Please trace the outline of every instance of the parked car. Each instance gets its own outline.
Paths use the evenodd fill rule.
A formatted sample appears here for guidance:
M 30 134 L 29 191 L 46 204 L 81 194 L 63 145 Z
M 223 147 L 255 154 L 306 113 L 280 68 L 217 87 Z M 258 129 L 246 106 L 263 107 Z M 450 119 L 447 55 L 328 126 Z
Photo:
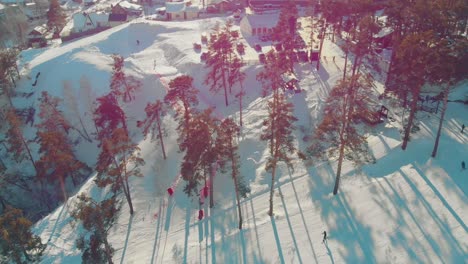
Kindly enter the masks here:
M 207 60 L 208 56 L 208 52 L 203 52 L 200 57 L 201 61 L 203 61 Z
M 257 52 L 261 52 L 262 50 L 262 46 L 259 44 L 255 44 L 254 47 Z
M 297 50 L 297 55 L 299 59 L 299 61 L 303 62 L 307 62 L 308 60 L 308 55 L 306 50 L 299 50 L 298 52 Z
M 280 43 L 276 43 L 275 45 L 274 43 L 275 50 L 278 51 L 282 51 L 283 49 L 282 44 Z
M 193 46 L 195 50 L 201 50 L 202 47 L 201 43 L 197 42 L 193 43 Z
M 245 52 L 245 46 L 242 42 L 238 42 L 236 45 L 236 48 L 239 54 L 244 54 Z
M 201 35 L 201 42 L 203 43 L 207 43 L 207 33 L 205 32 L 204 31 Z
M 234 30 L 230 32 L 231 36 L 234 38 L 239 38 L 239 31 L 235 30 Z
M 265 54 L 261 53 L 259 55 L 259 61 L 261 64 L 265 64 L 266 62 L 266 58 Z

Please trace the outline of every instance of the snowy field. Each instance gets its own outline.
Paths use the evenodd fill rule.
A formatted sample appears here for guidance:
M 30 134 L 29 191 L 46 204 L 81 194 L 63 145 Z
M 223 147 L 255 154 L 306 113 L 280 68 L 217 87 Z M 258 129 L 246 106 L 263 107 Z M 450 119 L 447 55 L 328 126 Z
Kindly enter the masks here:
M 280 166 L 274 199 L 274 219 L 267 216 L 270 175 L 264 170 L 268 150 L 265 142 L 259 141 L 263 119 L 267 116 L 266 99 L 260 96 L 261 88 L 255 77 L 263 66 L 250 64 L 245 67 L 247 95 L 244 102 L 244 126 L 239 140 L 242 171 L 253 191 L 242 203 L 244 230 L 238 231 L 235 197 L 230 176 L 218 174 L 214 181 L 215 208 L 211 210 L 205 206 L 205 219 L 198 221 L 198 202 L 190 199 L 182 192 L 183 182 L 178 185 L 174 197 L 169 198 L 165 190 L 176 182 L 181 157 L 176 144 L 176 132 L 166 138 L 168 159 L 164 161 L 158 147 L 143 139 L 136 127 L 136 120 L 143 119 L 145 103 L 165 97 L 167 82 L 182 73 L 194 76 L 196 86 L 200 91 L 200 108 L 215 106 L 217 117 L 233 117 L 238 120 L 238 104 L 235 100 L 226 108 L 222 94 L 213 96 L 203 84 L 206 70 L 200 60 L 200 53 L 193 50 L 192 43 L 200 40 L 200 32 L 209 31 L 216 21 L 224 22 L 222 17 L 203 20 L 182 22 L 160 22 L 137 20 L 92 36 L 51 48 L 23 52 L 24 62 L 29 64 L 22 72 L 32 77 L 41 72 L 36 88 L 31 86 L 31 80 L 23 78 L 19 85 L 22 92 L 35 92 L 31 98 L 15 100 L 15 105 L 28 106 L 35 103 L 44 89 L 59 97 L 64 97 L 63 82 L 69 82 L 80 104 L 80 110 L 90 129 L 92 125 L 87 106 L 90 101 L 108 92 L 112 67 L 111 54 L 117 53 L 125 57 L 125 73 L 141 80 L 144 87 L 125 110 L 130 118 L 129 126 L 134 139 L 138 140 L 146 162 L 143 178 L 131 179 L 132 192 L 136 213 L 131 218 L 125 202 L 110 235 L 110 242 L 116 250 L 113 263 L 468 263 L 468 170 L 461 171 L 461 160 L 468 162 L 468 132 L 460 133 L 461 123 L 468 124 L 468 105 L 449 103 L 437 159 L 430 158 L 438 122 L 438 116 L 426 113 L 420 115 L 420 131 L 413 135 L 407 150 L 402 152 L 398 121 L 369 128 L 369 143 L 378 162 L 358 168 L 346 163 L 338 196 L 332 196 L 336 162 L 308 164 L 296 158 L 293 171 Z M 340 49 L 327 39 L 324 45 L 324 55 L 329 58 L 336 56 L 336 61 L 324 60 L 318 73 L 310 64 L 297 64 L 296 70 L 303 93 L 289 96 L 295 107 L 295 114 L 299 119 L 295 133 L 298 147 L 303 151 L 310 143 L 304 141 L 313 133 L 329 90 L 341 76 L 344 62 Z M 43 263 L 81 263 L 81 253 L 74 244 L 82 227 L 71 222 L 70 214 L 76 199 L 72 198 L 36 224 L 35 231 L 47 245 Z M 93 166 L 98 152 L 95 145 L 82 143 L 76 156 Z M 99 199 L 105 195 L 90 178 L 79 190 Z M 468 92 L 466 84 L 454 90 L 451 98 L 458 99 Z M 86 92 L 79 88 L 82 77 L 90 81 L 92 91 Z M 171 116 L 164 119 L 168 130 L 172 132 L 177 125 Z M 325 229 L 329 235 L 328 243 L 322 244 L 322 233 Z M 256 52 L 252 53 L 246 60 L 256 60 Z

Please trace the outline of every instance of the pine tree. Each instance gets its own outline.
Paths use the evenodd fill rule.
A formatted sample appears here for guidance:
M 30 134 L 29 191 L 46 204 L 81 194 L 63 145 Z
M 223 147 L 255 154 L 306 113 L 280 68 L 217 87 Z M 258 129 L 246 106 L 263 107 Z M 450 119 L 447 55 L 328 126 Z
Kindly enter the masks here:
M 97 98 L 97 106 L 94 112 L 94 120 L 96 127 L 98 131 L 98 138 L 100 142 L 106 139 L 111 138 L 113 132 L 118 128 L 122 128 L 127 132 L 126 117 L 125 112 L 123 111 L 118 102 L 117 99 L 113 93 L 108 94 Z
M 11 107 L 13 107 L 12 98 L 14 93 L 12 88 L 17 86 L 15 80 L 20 77 L 19 70 L 18 71 L 17 61 L 19 54 L 18 50 L 12 49 L 6 50 L 0 50 L 0 92 L 5 95 L 9 101 Z
M 35 235 L 31 232 L 32 222 L 23 216 L 23 214 L 21 210 L 7 206 L 5 211 L 0 216 L 0 255 L 6 257 L 7 264 L 11 261 L 19 264 L 34 263 L 39 262 L 46 245 L 41 243 L 40 237 Z
M 89 236 L 82 235 L 76 240 L 77 248 L 83 252 L 82 259 L 83 263 L 106 263 L 113 264 L 112 257 L 115 251 L 110 244 L 108 240 L 108 234 L 117 217 L 117 212 L 121 209 L 115 197 L 98 202 L 89 197 L 84 194 L 78 195 L 78 204 L 76 205 L 76 209 L 71 212 L 71 216 L 76 220 L 80 220 L 83 226 L 90 234 Z
M 214 151 L 215 141 L 214 135 L 215 137 L 216 128 L 218 125 L 218 120 L 212 116 L 213 109 L 209 108 L 200 113 L 194 113 L 193 117 L 190 119 L 186 137 L 182 141 L 179 146 L 180 151 L 185 151 L 185 152 L 181 166 L 181 176 L 187 183 L 184 191 L 190 196 L 196 193 L 197 188 L 201 181 L 207 182 L 207 174 L 210 170 L 212 165 L 217 159 L 218 154 Z M 213 192 L 212 187 L 210 192 Z
M 224 90 L 224 95 L 226 107 L 229 103 L 228 98 L 228 89 L 231 94 L 231 89 L 233 82 L 230 82 L 231 76 L 231 71 L 233 60 L 238 57 L 234 50 L 234 38 L 231 33 L 232 21 L 227 21 L 222 29 L 218 23 L 213 29 L 213 34 L 217 36 L 211 38 L 208 44 L 208 57 L 206 61 L 206 68 L 210 69 L 206 76 L 204 84 L 210 85 L 210 91 L 216 94 L 222 89 Z
M 178 129 L 179 133 L 179 144 L 186 137 L 190 119 L 191 117 L 192 107 L 197 105 L 198 103 L 197 95 L 198 91 L 193 86 L 193 78 L 187 75 L 183 75 L 177 77 L 169 82 L 169 87 L 170 89 L 164 98 L 164 102 L 172 107 L 175 111 L 175 118 L 179 121 L 179 125 Z M 180 103 L 183 108 L 180 108 Z
M 161 146 L 161 149 L 163 154 L 163 158 L 166 159 L 166 156 L 164 144 L 163 137 L 166 133 L 161 119 L 166 115 L 166 111 L 163 106 L 163 104 L 159 99 L 154 103 L 148 103 L 146 107 L 145 106 L 146 119 L 138 122 L 138 126 L 143 128 L 143 134 L 145 138 L 151 133 L 151 140 L 153 140 L 157 137 Z
M 68 139 L 68 133 L 71 127 L 59 109 L 59 104 L 62 100 L 51 96 L 44 90 L 40 99 L 39 114 L 41 121 L 37 126 L 37 141 L 40 146 L 39 150 L 40 158 L 36 163 L 38 170 L 38 178 L 41 180 L 46 179 L 52 182 L 60 181 L 60 186 L 64 186 L 65 180 L 69 175 L 75 187 L 81 179 L 83 170 L 86 169 L 86 165 L 75 158 L 71 144 Z
M 404 125 L 404 134 L 403 138 L 402 149 L 405 150 L 407 146 L 418 108 L 418 101 L 421 91 L 421 89 L 428 79 L 427 74 L 430 72 L 427 67 L 432 62 L 430 46 L 434 35 L 431 31 L 423 33 L 419 33 L 408 35 L 402 42 L 397 52 L 394 71 L 400 84 L 399 91 L 407 91 L 402 93 L 405 97 L 408 93 L 410 96 L 410 111 L 408 120 Z
M 438 40 L 434 45 L 434 51 L 431 56 L 433 60 L 429 82 L 434 85 L 438 85 L 442 88 L 443 100 L 438 129 L 431 157 L 436 157 L 442 128 L 444 121 L 445 113 L 448 106 L 448 97 L 452 86 L 461 80 L 466 79 L 468 74 L 466 71 L 466 63 L 468 60 L 468 39 L 461 37 L 456 37 L 450 39 L 446 38 Z
M 140 89 L 143 84 L 138 80 L 132 76 L 126 76 L 123 70 L 124 64 L 124 60 L 122 56 L 118 55 L 111 55 L 114 61 L 110 87 L 112 92 L 116 98 L 120 99 L 124 102 L 129 102 L 135 99 L 134 93 Z
M 338 152 L 338 165 L 336 175 L 336 179 L 333 194 L 336 195 L 338 191 L 341 174 L 342 165 L 344 158 L 352 161 L 357 164 L 370 160 L 365 136 L 359 134 L 359 131 L 356 126 L 359 120 L 371 115 L 369 94 L 370 90 L 373 86 L 373 82 L 370 76 L 365 76 L 357 74 L 353 77 L 348 77 L 344 80 L 338 82 L 331 91 L 324 110 L 323 119 L 316 130 L 314 143 L 309 147 L 308 152 L 315 156 L 323 156 L 334 157 Z
M 242 101 L 244 94 L 245 96 L 245 91 L 243 86 L 246 75 L 245 73 L 241 71 L 241 69 L 243 65 L 243 61 L 239 58 L 235 57 L 237 58 L 234 58 L 230 66 L 230 75 L 228 80 L 229 82 L 230 87 L 234 86 L 237 83 L 239 83 L 239 89 L 235 96 L 237 98 L 239 98 L 239 103 L 240 125 L 242 128 Z
M 224 172 L 228 169 L 230 171 L 234 184 L 238 209 L 239 221 L 239 229 L 242 229 L 242 221 L 243 223 L 240 201 L 241 197 L 245 198 L 250 191 L 250 189 L 246 183 L 239 170 L 240 166 L 240 158 L 238 152 L 238 146 L 236 142 L 236 138 L 240 131 L 239 128 L 232 119 L 228 118 L 223 120 L 218 128 L 215 148 L 217 153 L 218 153 L 220 169 Z
M 63 28 L 66 22 L 66 16 L 64 12 L 64 11 L 60 5 L 59 0 L 51 0 L 50 2 L 49 9 L 47 12 L 47 26 L 49 30 L 53 30 L 55 35 L 59 34 L 60 32 Z
M 26 155 L 33 166 L 37 174 L 37 167 L 35 161 L 32 156 L 31 151 L 29 147 L 28 141 L 24 138 L 22 128 L 22 123 L 20 118 L 16 114 L 14 110 L 9 110 L 6 115 L 6 120 L 9 126 L 9 127 L 6 133 L 6 139 L 8 147 L 8 152 L 12 154 L 15 161 L 20 163 Z
M 262 71 L 257 74 L 256 78 L 262 83 L 262 87 L 263 91 L 262 92 L 263 96 L 267 96 L 270 92 L 277 93 L 279 88 L 283 88 L 284 90 L 283 83 L 282 74 L 288 71 L 284 63 L 284 61 L 280 54 L 271 51 L 266 54 L 266 62 L 264 66 Z
M 118 194 L 119 192 L 123 192 L 129 206 L 131 216 L 134 213 L 129 182 L 129 178 L 133 176 L 138 177 L 143 177 L 139 167 L 145 164 L 144 160 L 140 156 L 140 149 L 137 144 L 134 144 L 128 136 L 128 132 L 123 128 L 115 128 L 111 133 L 110 138 L 104 138 L 101 142 L 101 149 L 96 166 L 98 174 L 95 180 L 98 186 L 102 188 L 110 185 L 113 193 Z
M 265 170 L 272 173 L 272 179 L 270 193 L 270 199 L 269 201 L 270 205 L 268 214 L 273 217 L 273 197 L 277 165 L 281 161 L 285 163 L 290 168 L 292 168 L 292 158 L 290 155 L 295 151 L 295 147 L 293 143 L 294 138 L 292 133 L 295 128 L 293 124 L 297 119 L 293 115 L 293 105 L 287 102 L 283 94 L 276 93 L 273 97 L 271 101 L 268 102 L 268 109 L 269 113 L 268 118 L 264 120 L 264 129 L 260 139 L 262 140 L 269 141 L 270 147 L 270 155 L 268 158 Z

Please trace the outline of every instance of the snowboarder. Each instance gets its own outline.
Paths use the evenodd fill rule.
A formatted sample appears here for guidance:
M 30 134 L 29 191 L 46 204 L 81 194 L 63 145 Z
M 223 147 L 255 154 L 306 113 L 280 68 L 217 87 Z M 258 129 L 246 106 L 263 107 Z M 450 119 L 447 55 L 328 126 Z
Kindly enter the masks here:
M 462 160 L 461 167 L 462 165 L 462 170 L 465 170 L 466 168 L 465 162 L 463 161 Z
M 323 236 L 323 240 L 322 243 L 326 243 L 327 241 L 327 232 L 325 231 L 321 234 L 325 235 Z
M 465 133 L 464 132 L 465 125 L 463 123 L 462 126 L 461 133 Z
M 136 40 L 137 45 L 141 44 L 140 43 L 139 40 Z

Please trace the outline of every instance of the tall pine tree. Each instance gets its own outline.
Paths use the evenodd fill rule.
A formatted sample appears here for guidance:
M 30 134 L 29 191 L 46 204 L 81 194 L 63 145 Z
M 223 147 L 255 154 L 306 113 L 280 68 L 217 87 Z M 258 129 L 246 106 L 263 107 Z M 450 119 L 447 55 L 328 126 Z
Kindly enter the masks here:
M 234 182 L 238 210 L 239 224 L 239 229 L 242 229 L 242 225 L 243 221 L 240 201 L 241 197 L 245 199 L 250 190 L 250 189 L 241 174 L 239 169 L 241 165 L 240 162 L 240 158 L 238 152 L 238 146 L 236 139 L 240 131 L 239 128 L 232 119 L 228 118 L 223 120 L 217 130 L 216 147 L 216 152 L 218 153 L 220 169 L 224 172 L 229 171 Z
M 264 120 L 264 129 L 260 138 L 262 140 L 269 141 L 270 147 L 270 155 L 268 158 L 266 165 L 266 171 L 271 172 L 272 178 L 270 194 L 268 215 L 273 216 L 273 197 L 276 175 L 277 166 L 279 162 L 284 162 L 288 167 L 292 168 L 292 158 L 290 155 L 295 152 L 295 147 L 293 143 L 294 139 L 292 132 L 295 128 L 293 124 L 297 119 L 293 115 L 293 105 L 287 102 L 283 94 L 276 93 L 268 104 L 268 110 L 269 114 L 267 119 Z

